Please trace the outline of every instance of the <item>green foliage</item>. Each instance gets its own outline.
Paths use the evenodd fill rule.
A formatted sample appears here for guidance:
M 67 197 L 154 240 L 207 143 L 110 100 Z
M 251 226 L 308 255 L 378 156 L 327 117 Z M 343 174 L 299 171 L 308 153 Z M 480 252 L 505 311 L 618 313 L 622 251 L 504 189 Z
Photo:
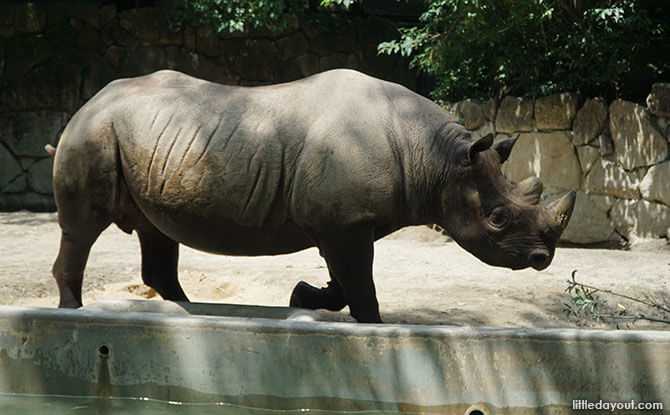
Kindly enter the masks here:
M 400 28 L 400 38 L 379 44 L 380 53 L 412 56 L 411 65 L 435 78 L 437 84 L 432 98 L 453 101 L 469 97 L 475 98 L 500 97 L 504 95 L 541 96 L 561 91 L 574 91 L 589 96 L 622 97 L 639 101 L 645 97 L 653 81 L 667 80 L 670 75 L 670 3 L 665 0 L 425 0 L 426 8 L 417 26 Z M 214 32 L 238 32 L 261 28 L 278 33 L 289 26 L 289 15 L 311 22 L 324 31 L 336 31 L 346 20 L 327 12 L 346 9 L 364 0 L 172 0 L 182 20 L 204 25 Z
M 620 323 L 625 322 L 629 324 L 639 320 L 645 320 L 658 323 L 670 324 L 668 317 L 670 313 L 670 301 L 663 293 L 657 296 L 647 293 L 643 299 L 605 289 L 598 288 L 577 281 L 575 277 L 577 270 L 572 270 L 571 279 L 567 281 L 568 285 L 565 291 L 570 295 L 571 304 L 564 303 L 564 312 L 567 317 L 575 318 L 579 321 L 584 318 L 591 319 L 603 324 L 613 324 L 618 329 Z M 606 299 L 602 298 L 598 293 L 620 298 L 643 305 L 653 314 L 641 313 L 629 313 L 627 308 L 618 302 L 616 309 L 610 306 Z
M 338 25 L 324 13 L 326 7 L 330 10 L 336 10 L 340 8 L 346 9 L 357 0 L 322 0 L 320 9 L 315 11 L 308 0 L 172 0 L 172 4 L 176 9 L 178 16 L 178 20 L 182 23 L 186 22 L 197 25 L 203 25 L 209 28 L 211 32 L 224 33 L 248 31 L 252 29 L 265 29 L 275 33 L 285 30 L 289 25 L 290 20 L 289 16 L 296 16 L 304 20 L 315 22 L 327 32 Z
M 588 95 L 631 95 L 648 93 L 650 83 L 670 71 L 667 57 L 670 32 L 670 19 L 663 15 L 667 8 L 663 1 L 639 0 L 428 0 L 426 10 L 420 17 L 420 26 L 400 29 L 400 39 L 379 44 L 379 51 L 388 54 L 397 53 L 413 57 L 412 66 L 434 76 L 438 85 L 432 96 L 437 99 L 456 100 L 468 97 L 484 97 L 510 95 L 541 96 L 560 91 L 578 91 Z
M 272 31 L 282 31 L 288 24 L 283 17 L 284 11 L 289 11 L 297 6 L 297 2 L 293 0 L 173 0 L 172 3 L 179 13 L 179 17 L 184 21 L 194 22 L 205 25 L 215 32 L 241 32 L 247 29 L 266 28 Z
M 322 0 L 321 3 L 322 6 L 327 7 L 333 5 L 333 4 L 344 7 L 345 9 L 349 9 L 349 7 L 353 4 L 357 2 L 357 0 Z M 362 2 L 362 0 L 358 0 L 358 2 Z
M 568 281 L 569 285 L 566 291 L 570 296 L 572 304 L 564 303 L 566 316 L 571 317 L 591 316 L 597 321 L 602 323 L 603 319 L 602 310 L 607 308 L 607 300 L 601 298 L 596 293 L 600 291 L 595 288 L 589 288 L 575 281 L 576 269 L 572 274 L 572 280 Z M 626 312 L 625 308 L 619 309 L 619 316 L 625 316 Z

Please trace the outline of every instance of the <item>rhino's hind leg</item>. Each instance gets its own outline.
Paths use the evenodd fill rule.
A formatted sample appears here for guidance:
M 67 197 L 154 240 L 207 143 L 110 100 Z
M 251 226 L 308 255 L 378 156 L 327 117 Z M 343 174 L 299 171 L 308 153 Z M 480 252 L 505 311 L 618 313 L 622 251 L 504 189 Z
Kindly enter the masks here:
M 101 209 L 92 207 L 89 203 L 78 201 L 61 199 L 59 205 L 59 223 L 62 230 L 59 251 L 53 266 L 52 272 L 58 286 L 60 297 L 59 308 L 77 308 L 82 306 L 82 296 L 81 298 L 83 276 L 91 247 L 100 234 L 111 222 L 108 213 Z
M 145 284 L 154 289 L 163 299 L 173 301 L 189 301 L 178 280 L 178 263 L 179 243 L 169 238 L 147 221 L 142 222 L 136 229 L 140 241 L 142 260 L 142 278 Z
M 83 276 L 91 246 L 95 239 L 83 238 L 62 231 L 59 252 L 56 260 L 52 268 L 52 272 L 58 286 L 60 297 L 59 308 L 77 308 L 82 306 L 82 286 Z
M 328 265 L 332 277 L 339 282 L 346 302 L 349 306 L 351 315 L 359 322 L 376 323 L 382 322 L 379 313 L 379 308 L 372 276 L 374 230 L 368 226 L 354 231 L 322 237 L 319 241 L 319 246 L 321 253 Z
M 295 287 L 291 295 L 290 306 L 312 309 L 326 309 L 332 311 L 339 311 L 347 305 L 342 288 L 338 282 L 333 278 L 331 272 L 331 281 L 328 282 L 328 286 L 323 288 L 317 288 L 301 280 Z

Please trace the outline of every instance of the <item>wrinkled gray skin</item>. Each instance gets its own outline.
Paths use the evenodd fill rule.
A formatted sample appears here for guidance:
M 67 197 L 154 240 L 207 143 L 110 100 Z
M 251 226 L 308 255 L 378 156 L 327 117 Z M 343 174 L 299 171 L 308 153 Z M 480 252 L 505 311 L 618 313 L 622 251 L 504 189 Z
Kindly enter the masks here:
M 60 307 L 80 307 L 82 278 L 91 244 L 112 222 L 128 233 L 137 231 L 142 249 L 142 279 L 165 299 L 188 301 L 177 279 L 178 243 L 212 253 L 235 255 L 269 255 L 289 253 L 317 245 L 332 276 L 327 288 L 318 289 L 300 282 L 291 296 L 291 306 L 338 310 L 349 304 L 351 314 L 358 322 L 381 322 L 372 277 L 373 241 L 407 225 L 438 223 L 463 247 L 488 264 L 518 269 L 530 266 L 541 270 L 550 264 L 556 241 L 567 223 L 574 204 L 574 192 L 549 206 L 537 205 L 543 187 L 536 178 L 514 186 L 501 175 L 500 167 L 514 143 L 506 140 L 492 147 L 492 136 L 473 142 L 465 129 L 441 107 L 403 87 L 349 70 L 333 70 L 291 83 L 260 87 L 230 87 L 211 83 L 172 71 L 161 71 L 147 76 L 113 81 L 82 107 L 68 124 L 55 151 L 54 192 L 62 234 L 60 249 L 53 270 L 60 292 Z

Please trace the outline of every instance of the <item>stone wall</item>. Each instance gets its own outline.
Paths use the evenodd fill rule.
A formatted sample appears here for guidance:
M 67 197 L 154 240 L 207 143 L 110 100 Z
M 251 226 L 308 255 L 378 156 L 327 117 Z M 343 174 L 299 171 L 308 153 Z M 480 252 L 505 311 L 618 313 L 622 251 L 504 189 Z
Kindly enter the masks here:
M 207 36 L 206 29 L 189 27 L 176 31 L 170 23 L 170 11 L 160 8 L 143 8 L 120 11 L 115 7 L 80 2 L 0 3 L 0 197 L 0 210 L 54 210 L 51 178 L 52 162 L 43 149 L 44 143 L 56 144 L 63 128 L 75 111 L 111 79 L 141 75 L 160 69 L 171 68 L 217 82 L 242 85 L 255 85 L 292 80 L 335 67 L 350 67 L 416 89 L 418 82 L 403 59 L 376 55 L 376 44 L 395 35 L 392 23 L 372 16 L 355 18 L 350 26 L 335 34 L 323 33 L 311 25 L 296 23 L 282 34 L 253 33 L 242 36 Z M 533 174 L 539 176 L 546 186 L 545 196 L 551 198 L 572 188 L 579 189 L 575 213 L 563 241 L 582 244 L 615 243 L 638 238 L 667 237 L 670 224 L 670 167 L 668 144 L 670 117 L 670 84 L 656 84 L 650 94 L 645 106 L 619 100 L 609 104 L 599 99 L 582 100 L 573 94 L 560 94 L 533 100 L 508 97 L 499 102 L 466 100 L 449 107 L 477 137 L 493 131 L 499 138 L 513 136 L 520 138 L 503 170 L 514 183 Z
M 545 185 L 544 199 L 552 199 L 574 188 L 578 190 L 574 214 L 562 238 L 564 242 L 579 244 L 619 244 L 642 239 L 668 237 L 670 225 L 670 154 L 668 150 L 670 135 L 670 84 L 655 84 L 646 101 L 646 106 L 620 100 L 608 104 L 599 98 L 582 100 L 574 94 L 563 93 L 532 100 L 506 96 L 501 102 L 468 100 L 446 106 L 471 130 L 474 138 L 495 132 L 496 138 L 519 137 L 508 160 L 503 166 L 503 172 L 514 184 L 532 175 L 538 176 Z
M 404 58 L 377 55 L 376 44 L 395 36 L 395 27 L 390 21 L 372 16 L 354 17 L 351 24 L 334 33 L 321 31 L 318 27 L 297 21 L 286 31 L 276 35 L 262 32 L 221 36 L 208 34 L 206 29 L 193 27 L 177 29 L 171 24 L 171 11 L 161 8 L 141 8 L 119 11 L 116 6 L 82 2 L 0 3 L 0 211 L 26 209 L 39 211 L 54 210 L 51 179 L 52 161 L 43 148 L 46 143 L 56 144 L 64 126 L 77 109 L 107 83 L 116 78 L 142 75 L 161 69 L 170 68 L 220 83 L 243 85 L 259 85 L 293 80 L 336 67 L 354 68 L 378 77 L 398 82 L 415 89 L 418 83 Z

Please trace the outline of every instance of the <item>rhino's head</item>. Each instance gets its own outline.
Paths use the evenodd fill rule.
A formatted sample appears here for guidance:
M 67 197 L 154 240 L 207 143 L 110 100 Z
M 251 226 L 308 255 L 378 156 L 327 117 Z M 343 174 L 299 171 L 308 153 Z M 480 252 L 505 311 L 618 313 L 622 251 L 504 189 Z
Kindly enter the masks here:
M 549 266 L 552 260 L 556 243 L 566 226 L 574 208 L 575 194 L 574 189 L 560 199 L 546 205 L 539 204 L 543 186 L 538 178 L 532 177 L 514 185 L 502 175 L 501 166 L 510 153 L 515 140 L 510 138 L 493 144 L 493 135 L 474 141 L 463 141 L 454 154 L 457 160 L 455 171 L 457 177 L 456 188 L 445 189 L 441 198 L 441 204 L 443 220 L 441 224 L 460 245 L 483 261 L 491 265 L 519 269 L 530 267 L 541 270 Z

